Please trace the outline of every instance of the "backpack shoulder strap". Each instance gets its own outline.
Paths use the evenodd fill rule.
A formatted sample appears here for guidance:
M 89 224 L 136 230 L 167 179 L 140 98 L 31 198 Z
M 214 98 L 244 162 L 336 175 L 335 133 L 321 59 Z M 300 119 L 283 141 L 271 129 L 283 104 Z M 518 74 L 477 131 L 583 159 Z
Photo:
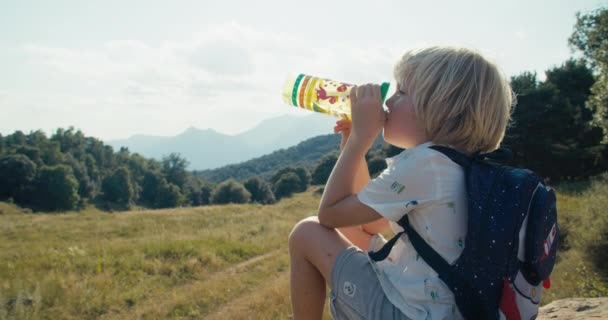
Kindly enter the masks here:
M 444 277 L 450 277 L 452 273 L 451 270 L 450 265 L 426 242 L 410 224 L 408 215 L 406 213 L 397 223 L 405 230 L 397 234 L 378 251 L 374 252 L 373 251 L 367 252 L 370 258 L 375 261 L 381 261 L 387 258 L 392 248 L 398 239 L 405 233 L 408 235 L 409 239 L 417 253 L 422 257 L 424 261 L 440 275 Z
M 408 215 L 406 213 L 397 223 L 404 229 L 408 236 L 410 241 L 418 254 L 422 257 L 424 261 L 440 275 L 447 277 L 452 275 L 450 266 L 445 259 L 438 254 L 412 227 L 409 221 Z
M 478 153 L 474 154 L 473 156 L 469 156 L 454 149 L 449 147 L 438 145 L 435 145 L 428 147 L 444 154 L 454 162 L 460 165 L 464 168 L 466 168 L 475 160 L 481 160 L 488 159 L 501 161 L 508 160 L 512 159 L 512 154 L 511 150 L 505 148 L 501 148 L 496 150 L 492 152 L 482 154 Z
M 469 157 L 466 155 L 456 150 L 449 147 L 437 145 L 434 145 L 429 147 L 429 148 L 433 149 L 442 153 L 452 160 L 454 162 L 458 164 L 464 168 L 467 168 L 471 163 L 473 159 L 473 158 Z

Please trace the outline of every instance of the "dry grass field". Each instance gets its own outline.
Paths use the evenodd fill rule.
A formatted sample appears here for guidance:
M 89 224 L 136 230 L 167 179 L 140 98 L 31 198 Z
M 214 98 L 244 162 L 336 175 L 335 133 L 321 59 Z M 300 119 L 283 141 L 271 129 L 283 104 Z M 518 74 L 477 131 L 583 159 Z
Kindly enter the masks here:
M 320 198 L 311 190 L 269 206 L 253 204 L 106 213 L 94 209 L 58 214 L 32 214 L 6 203 L 0 203 L 0 319 L 290 319 L 287 238 L 290 230 L 297 221 L 314 213 Z M 608 182 L 599 180 L 591 183 L 558 185 L 558 204 L 560 224 L 564 233 L 559 261 L 552 277 L 553 288 L 545 292 L 543 303 L 564 297 L 608 295 L 606 276 L 608 272 L 602 252 L 608 249 Z

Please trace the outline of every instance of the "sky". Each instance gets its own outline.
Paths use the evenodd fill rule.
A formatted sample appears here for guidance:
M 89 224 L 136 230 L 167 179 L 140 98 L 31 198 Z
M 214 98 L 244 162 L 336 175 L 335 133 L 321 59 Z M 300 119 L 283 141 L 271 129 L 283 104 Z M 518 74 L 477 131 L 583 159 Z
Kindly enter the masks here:
M 454 45 L 475 49 L 498 64 L 507 77 L 526 71 L 536 72 L 541 80 L 546 70 L 578 55 L 569 48 L 567 41 L 573 30 L 576 12 L 586 13 L 608 4 L 608 0 L 513 0 L 509 1 L 453 0 L 408 1 L 404 0 L 347 1 L 235 0 L 209 1 L 112 0 L 96 1 L 61 0 L 0 0 L 0 134 L 7 135 L 19 129 L 25 133 L 41 129 L 50 136 L 58 128 L 75 127 L 86 135 L 108 140 L 127 138 L 136 134 L 175 136 L 190 127 L 202 129 L 210 128 L 226 134 L 238 134 L 255 126 L 263 120 L 284 115 L 303 116 L 309 112 L 285 105 L 281 99 L 282 84 L 290 74 L 305 73 L 354 84 L 392 81 L 392 66 L 406 50 L 432 45 Z

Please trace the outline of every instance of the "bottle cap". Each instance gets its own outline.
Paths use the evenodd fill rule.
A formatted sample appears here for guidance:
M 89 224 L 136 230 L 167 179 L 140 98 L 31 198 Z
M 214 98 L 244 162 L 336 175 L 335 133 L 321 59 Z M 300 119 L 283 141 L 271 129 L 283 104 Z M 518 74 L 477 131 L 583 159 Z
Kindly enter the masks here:
M 386 96 L 388 92 L 389 86 L 390 88 L 390 83 L 386 82 L 383 82 L 380 87 L 381 91 L 382 104 L 383 103 L 384 103 Z

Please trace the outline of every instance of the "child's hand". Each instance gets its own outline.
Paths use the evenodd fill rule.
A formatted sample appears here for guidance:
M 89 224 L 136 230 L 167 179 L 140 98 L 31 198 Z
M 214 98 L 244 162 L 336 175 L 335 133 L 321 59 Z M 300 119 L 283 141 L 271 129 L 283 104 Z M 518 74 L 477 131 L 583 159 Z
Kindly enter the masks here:
M 351 102 L 352 124 L 351 139 L 355 139 L 357 144 L 359 144 L 367 149 L 369 148 L 380 131 L 383 127 L 387 115 L 383 112 L 380 86 L 376 84 L 365 84 L 367 85 L 353 87 L 350 94 Z
M 337 121 L 335 126 L 334 127 L 334 133 L 335 133 L 341 132 L 342 136 L 340 147 L 341 152 L 343 150 L 346 143 L 350 134 L 352 124 L 350 120 L 346 119 L 342 119 Z

